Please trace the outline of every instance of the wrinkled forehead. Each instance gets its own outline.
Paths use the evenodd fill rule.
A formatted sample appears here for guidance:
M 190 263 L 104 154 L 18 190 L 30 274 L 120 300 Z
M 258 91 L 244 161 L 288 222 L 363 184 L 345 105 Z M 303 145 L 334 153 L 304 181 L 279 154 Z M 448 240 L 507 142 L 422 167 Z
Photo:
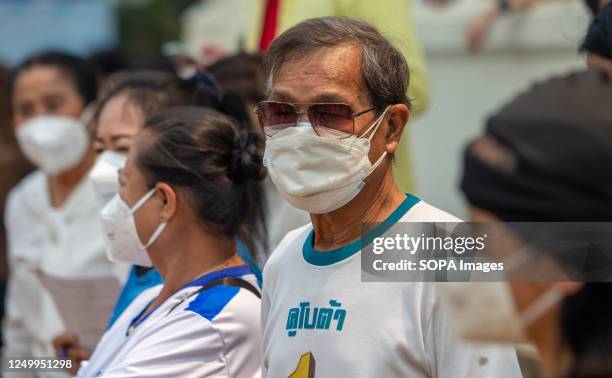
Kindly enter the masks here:
M 350 105 L 361 105 L 369 103 L 369 96 L 362 76 L 361 65 L 361 50 L 356 44 L 344 44 L 328 48 L 319 48 L 308 52 L 302 55 L 290 56 L 273 68 L 268 82 L 269 98 L 274 100 L 300 103 L 319 102 L 344 102 Z

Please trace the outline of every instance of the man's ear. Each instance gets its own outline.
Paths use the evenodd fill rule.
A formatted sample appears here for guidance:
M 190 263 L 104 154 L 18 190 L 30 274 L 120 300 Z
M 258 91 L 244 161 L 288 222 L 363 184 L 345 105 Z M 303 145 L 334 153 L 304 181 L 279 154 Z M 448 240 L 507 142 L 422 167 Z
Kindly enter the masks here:
M 161 197 L 162 201 L 162 210 L 160 216 L 160 221 L 165 222 L 172 218 L 176 211 L 177 205 L 177 195 L 173 188 L 168 185 L 164 183 L 157 183 L 156 188 L 158 193 Z
M 388 125 L 386 139 L 386 149 L 387 153 L 391 154 L 395 153 L 398 147 L 401 136 L 405 126 L 408 121 L 410 114 L 409 108 L 404 104 L 396 104 L 389 107 L 387 114 L 388 119 L 387 123 Z

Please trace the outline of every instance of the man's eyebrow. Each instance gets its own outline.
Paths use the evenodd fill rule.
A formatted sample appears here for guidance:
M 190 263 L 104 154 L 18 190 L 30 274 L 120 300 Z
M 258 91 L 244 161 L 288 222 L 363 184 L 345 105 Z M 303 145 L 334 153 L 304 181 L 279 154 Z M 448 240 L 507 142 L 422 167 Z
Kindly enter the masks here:
M 337 93 L 333 92 L 327 93 L 321 93 L 309 98 L 308 103 L 344 103 L 352 105 L 352 102 L 348 99 Z M 293 102 L 292 96 L 287 91 L 280 89 L 272 90 L 270 94 L 269 99 L 277 101 L 289 102 Z
M 350 104 L 350 101 L 344 97 L 336 93 L 321 93 L 323 94 L 316 95 L 311 98 L 310 102 L 317 103 L 343 103 Z
M 283 90 L 278 90 L 272 89 L 268 98 L 280 101 L 289 102 L 291 101 L 291 97 L 288 92 L 287 92 Z

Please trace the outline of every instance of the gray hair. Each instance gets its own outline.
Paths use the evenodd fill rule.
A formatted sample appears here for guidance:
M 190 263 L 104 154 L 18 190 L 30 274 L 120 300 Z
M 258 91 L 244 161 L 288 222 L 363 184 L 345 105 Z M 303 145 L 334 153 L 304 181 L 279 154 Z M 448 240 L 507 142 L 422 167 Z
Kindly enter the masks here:
M 361 68 L 362 76 L 369 93 L 373 106 L 382 108 L 388 105 L 402 103 L 410 107 L 410 101 L 407 96 L 407 91 L 409 83 L 409 72 L 408 65 L 403 55 L 377 29 L 366 22 L 342 17 L 324 17 L 306 20 L 289 29 L 274 40 L 265 56 L 265 67 L 268 78 L 268 86 L 271 85 L 272 78 L 283 64 L 298 58 L 303 58 L 317 49 L 328 48 L 352 42 L 361 48 Z

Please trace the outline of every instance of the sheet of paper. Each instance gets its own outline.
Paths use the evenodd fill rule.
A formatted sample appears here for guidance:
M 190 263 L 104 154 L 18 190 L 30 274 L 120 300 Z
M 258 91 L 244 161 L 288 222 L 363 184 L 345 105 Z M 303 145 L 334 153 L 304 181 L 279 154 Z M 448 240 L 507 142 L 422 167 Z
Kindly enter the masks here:
M 114 277 L 110 277 L 75 279 L 57 277 L 38 272 L 38 277 L 51 295 L 67 330 L 77 334 L 81 345 L 93 350 L 107 328 L 109 320 L 121 288 L 118 280 Z

